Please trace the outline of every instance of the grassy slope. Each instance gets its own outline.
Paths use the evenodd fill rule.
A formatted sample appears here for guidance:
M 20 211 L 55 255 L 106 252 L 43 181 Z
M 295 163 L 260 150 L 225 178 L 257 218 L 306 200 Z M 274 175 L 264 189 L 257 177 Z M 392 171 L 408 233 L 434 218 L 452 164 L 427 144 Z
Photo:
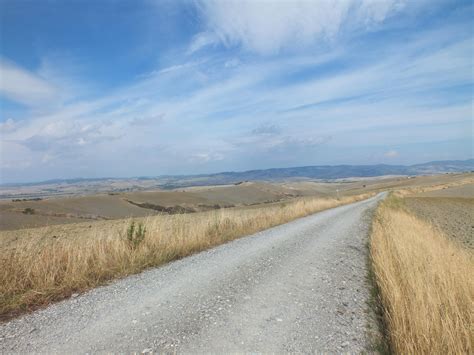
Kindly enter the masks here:
M 431 225 L 414 217 L 403 208 L 403 200 L 392 195 L 379 206 L 374 219 L 371 241 L 371 254 L 373 269 L 379 290 L 391 347 L 395 353 L 472 353 L 472 305 L 474 301 L 474 281 L 472 275 L 474 268 L 474 258 L 471 252 L 447 238 Z

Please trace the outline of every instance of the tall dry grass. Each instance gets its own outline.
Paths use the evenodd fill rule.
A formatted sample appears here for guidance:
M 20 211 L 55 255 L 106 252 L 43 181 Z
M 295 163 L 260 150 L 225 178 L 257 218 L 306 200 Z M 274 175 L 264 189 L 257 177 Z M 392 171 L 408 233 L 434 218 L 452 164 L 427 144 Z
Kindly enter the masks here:
M 112 279 L 139 272 L 149 267 L 156 266 L 164 263 L 273 226 L 326 209 L 368 198 L 374 194 L 364 194 L 340 199 L 319 199 L 311 198 L 295 200 L 281 204 L 265 205 L 261 207 L 248 209 L 225 209 L 202 213 L 151 217 L 141 220 L 147 230 L 144 240 L 137 246 L 131 246 L 127 238 L 126 224 L 121 221 L 122 230 L 118 233 L 111 223 L 99 224 L 93 238 L 83 238 L 79 235 L 72 238 L 56 238 L 41 233 L 11 242 L 4 246 L 0 256 L 0 316 L 7 318 L 22 311 L 63 298 L 74 292 L 86 290 Z
M 400 206 L 402 201 L 392 196 L 378 208 L 373 224 L 373 233 L 371 239 L 371 254 L 375 276 L 380 293 L 390 344 L 395 353 L 404 354 L 412 354 L 423 353 L 428 354 L 473 353 L 472 343 L 473 339 L 474 265 L 473 254 L 459 245 L 440 234 L 434 227 L 412 216 Z

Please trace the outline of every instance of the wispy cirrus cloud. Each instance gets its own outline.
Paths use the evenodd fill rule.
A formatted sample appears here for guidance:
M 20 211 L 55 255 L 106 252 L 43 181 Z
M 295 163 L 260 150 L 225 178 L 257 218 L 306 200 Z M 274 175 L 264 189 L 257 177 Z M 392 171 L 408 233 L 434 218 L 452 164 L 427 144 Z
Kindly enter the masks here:
M 246 49 L 262 54 L 273 54 L 284 48 L 311 45 L 317 40 L 333 40 L 341 30 L 348 28 L 352 30 L 359 29 L 368 29 L 403 9 L 407 3 L 402 0 L 361 0 L 277 1 L 273 2 L 244 0 L 237 0 L 221 1 L 205 0 L 196 2 L 201 13 L 205 20 L 208 30 L 196 38 L 191 48 L 200 48 L 208 44 L 215 44 L 216 39 L 227 46 L 240 45 Z
M 192 40 L 189 46 L 187 51 L 187 55 L 190 55 L 208 46 L 217 44 L 219 42 L 219 38 L 214 34 L 211 32 L 201 32 L 196 35 Z

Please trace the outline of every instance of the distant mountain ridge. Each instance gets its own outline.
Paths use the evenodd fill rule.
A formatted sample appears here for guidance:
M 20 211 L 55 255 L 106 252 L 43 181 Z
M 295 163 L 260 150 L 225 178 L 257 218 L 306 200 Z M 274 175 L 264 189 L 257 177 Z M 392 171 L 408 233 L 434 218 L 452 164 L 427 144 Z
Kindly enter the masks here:
M 474 171 L 474 159 L 465 160 L 437 161 L 407 166 L 403 165 L 388 165 L 384 164 L 368 165 L 333 165 L 311 166 L 284 168 L 276 168 L 257 170 L 252 170 L 241 172 L 224 172 L 215 174 L 203 175 L 195 175 L 176 177 L 169 177 L 171 185 L 174 179 L 182 180 L 189 179 L 205 178 L 207 184 L 212 184 L 233 183 L 241 181 L 253 181 L 257 180 L 274 181 L 279 181 L 288 179 L 301 178 L 328 180 L 357 177 L 373 177 L 387 175 L 421 175 L 445 173 L 466 172 Z
M 2 186 L 18 186 L 61 183 L 68 184 L 112 180 L 157 180 L 157 185 L 163 188 L 167 188 L 191 186 L 214 185 L 236 183 L 243 181 L 281 181 L 291 179 L 309 179 L 328 180 L 361 177 L 373 177 L 387 175 L 424 175 L 445 173 L 474 172 L 474 159 L 463 160 L 435 161 L 412 165 L 389 165 L 385 164 L 367 165 L 329 165 L 263 169 L 238 172 L 224 172 L 211 174 L 189 175 L 171 175 L 152 177 L 114 178 L 91 178 L 57 179 L 35 183 L 13 184 L 2 184 Z

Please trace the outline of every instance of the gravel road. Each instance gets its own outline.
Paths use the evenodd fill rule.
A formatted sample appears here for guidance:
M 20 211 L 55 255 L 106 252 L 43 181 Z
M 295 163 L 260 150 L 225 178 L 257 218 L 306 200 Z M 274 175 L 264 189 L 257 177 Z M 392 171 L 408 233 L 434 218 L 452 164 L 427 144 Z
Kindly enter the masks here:
M 228 352 L 232 351 L 267 352 L 365 351 L 370 343 L 369 327 L 374 327 L 371 313 L 368 309 L 369 290 L 366 280 L 366 244 L 372 211 L 384 193 L 371 199 L 321 212 L 229 243 L 178 261 L 121 280 L 0 325 L 0 352 L 56 352 L 61 353 L 178 351 L 183 352 Z

